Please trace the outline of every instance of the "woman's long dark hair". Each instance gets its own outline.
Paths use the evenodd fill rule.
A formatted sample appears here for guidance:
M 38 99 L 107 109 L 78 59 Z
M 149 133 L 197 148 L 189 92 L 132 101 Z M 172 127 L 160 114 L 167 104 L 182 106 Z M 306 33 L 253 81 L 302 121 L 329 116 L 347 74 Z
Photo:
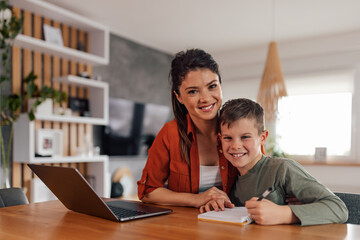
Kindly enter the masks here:
M 171 68 L 169 76 L 171 85 L 171 98 L 174 115 L 177 123 L 180 140 L 180 150 L 182 156 L 189 165 L 190 163 L 190 159 L 189 154 L 191 146 L 191 140 L 187 133 L 187 120 L 186 116 L 188 112 L 185 106 L 178 101 L 175 94 L 180 95 L 179 88 L 181 86 L 182 82 L 186 76 L 190 71 L 194 71 L 198 69 L 208 69 L 217 74 L 221 84 L 221 77 L 219 71 L 218 65 L 211 55 L 200 49 L 191 49 L 186 51 L 187 52 L 182 51 L 176 54 L 171 64 Z

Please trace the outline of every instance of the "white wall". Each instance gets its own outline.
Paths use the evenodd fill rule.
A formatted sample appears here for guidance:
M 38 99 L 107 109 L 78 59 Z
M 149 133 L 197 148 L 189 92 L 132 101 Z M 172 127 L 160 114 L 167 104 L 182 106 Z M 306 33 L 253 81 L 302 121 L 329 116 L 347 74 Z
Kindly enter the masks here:
M 319 37 L 310 39 L 306 39 L 290 42 L 278 42 L 279 53 L 285 79 L 288 77 L 306 74 L 322 73 L 329 72 L 354 71 L 355 75 L 353 97 L 353 128 L 352 145 L 354 161 L 360 163 L 360 81 L 360 31 L 355 31 L 336 35 Z M 223 93 L 225 101 L 233 98 L 244 97 L 256 100 L 256 98 L 262 75 L 267 53 L 267 46 L 263 45 L 245 49 L 241 49 L 224 53 L 217 53 L 213 54 L 214 58 L 218 61 L 222 75 L 223 81 Z M 322 166 L 316 166 L 308 165 L 304 167 L 314 176 L 334 191 L 360 193 L 360 167 Z
M 313 165 L 304 165 L 305 169 L 313 176 L 319 181 L 325 185 L 331 190 L 335 192 L 347 192 L 360 194 L 360 166 L 335 166 Z

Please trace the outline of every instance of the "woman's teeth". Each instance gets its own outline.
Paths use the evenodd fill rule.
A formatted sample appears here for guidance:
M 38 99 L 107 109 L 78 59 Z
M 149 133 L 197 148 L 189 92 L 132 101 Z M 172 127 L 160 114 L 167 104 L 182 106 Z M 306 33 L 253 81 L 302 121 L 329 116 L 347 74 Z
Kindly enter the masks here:
M 212 105 L 210 105 L 206 107 L 201 107 L 201 109 L 206 110 L 208 110 L 212 108 L 213 107 L 213 103 Z

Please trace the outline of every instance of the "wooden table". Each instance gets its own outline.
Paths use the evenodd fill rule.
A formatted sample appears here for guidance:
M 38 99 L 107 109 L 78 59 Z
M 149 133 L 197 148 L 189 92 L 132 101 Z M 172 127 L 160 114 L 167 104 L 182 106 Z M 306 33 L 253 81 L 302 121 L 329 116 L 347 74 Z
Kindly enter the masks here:
M 170 207 L 174 210 L 171 214 L 136 220 L 122 223 L 109 221 L 103 219 L 82 214 L 67 210 L 59 201 L 45 202 L 4 208 L 0 208 L 0 239 L 116 239 L 192 239 L 190 240 L 202 239 L 206 240 L 213 239 L 254 239 L 258 240 L 265 239 L 269 240 L 274 239 L 278 240 L 285 239 L 360 239 L 360 225 L 344 224 L 334 224 L 303 227 L 291 225 L 269 226 L 260 226 L 256 224 L 252 224 L 244 226 L 222 223 L 216 223 L 201 221 L 197 221 L 198 210 L 193 208 L 177 207 Z

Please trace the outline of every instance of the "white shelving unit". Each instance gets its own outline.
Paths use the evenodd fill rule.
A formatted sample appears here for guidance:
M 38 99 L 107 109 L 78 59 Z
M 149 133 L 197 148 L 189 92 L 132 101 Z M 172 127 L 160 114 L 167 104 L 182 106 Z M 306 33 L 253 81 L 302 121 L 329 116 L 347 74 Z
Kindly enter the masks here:
M 19 34 L 14 42 L 15 46 L 56 56 L 73 61 L 94 66 L 99 65 L 107 65 L 109 62 L 109 29 L 105 26 L 44 1 L 34 0 L 10 0 L 9 3 L 13 6 L 21 9 L 78 29 L 88 32 L 89 42 L 89 53 L 66 47 L 55 45 L 42 40 Z M 35 125 L 34 121 L 30 122 L 25 112 L 14 125 L 14 152 L 13 156 L 14 162 L 21 163 L 34 163 L 38 164 L 47 163 L 61 163 L 84 162 L 89 163 L 87 169 L 88 174 L 96 177 L 94 188 L 100 196 L 110 197 L 110 179 L 108 171 L 108 156 L 79 157 L 75 156 L 41 157 L 35 157 Z M 108 124 L 108 105 L 109 87 L 107 83 L 90 79 L 86 79 L 70 75 L 53 79 L 53 81 L 87 88 L 89 92 L 89 101 L 91 117 L 83 117 L 52 115 L 36 115 L 36 119 L 40 120 L 58 122 L 69 122 L 90 124 L 97 125 L 104 125 Z
M 88 53 L 65 47 L 60 46 L 46 42 L 42 40 L 23 35 L 18 35 L 13 45 L 20 47 L 53 55 L 65 58 L 71 60 L 93 65 L 105 65 L 109 63 L 109 28 L 93 21 L 51 4 L 44 1 L 34 0 L 11 0 L 8 2 L 12 5 L 39 15 L 67 25 L 81 29 L 89 33 L 89 40 L 90 44 Z

